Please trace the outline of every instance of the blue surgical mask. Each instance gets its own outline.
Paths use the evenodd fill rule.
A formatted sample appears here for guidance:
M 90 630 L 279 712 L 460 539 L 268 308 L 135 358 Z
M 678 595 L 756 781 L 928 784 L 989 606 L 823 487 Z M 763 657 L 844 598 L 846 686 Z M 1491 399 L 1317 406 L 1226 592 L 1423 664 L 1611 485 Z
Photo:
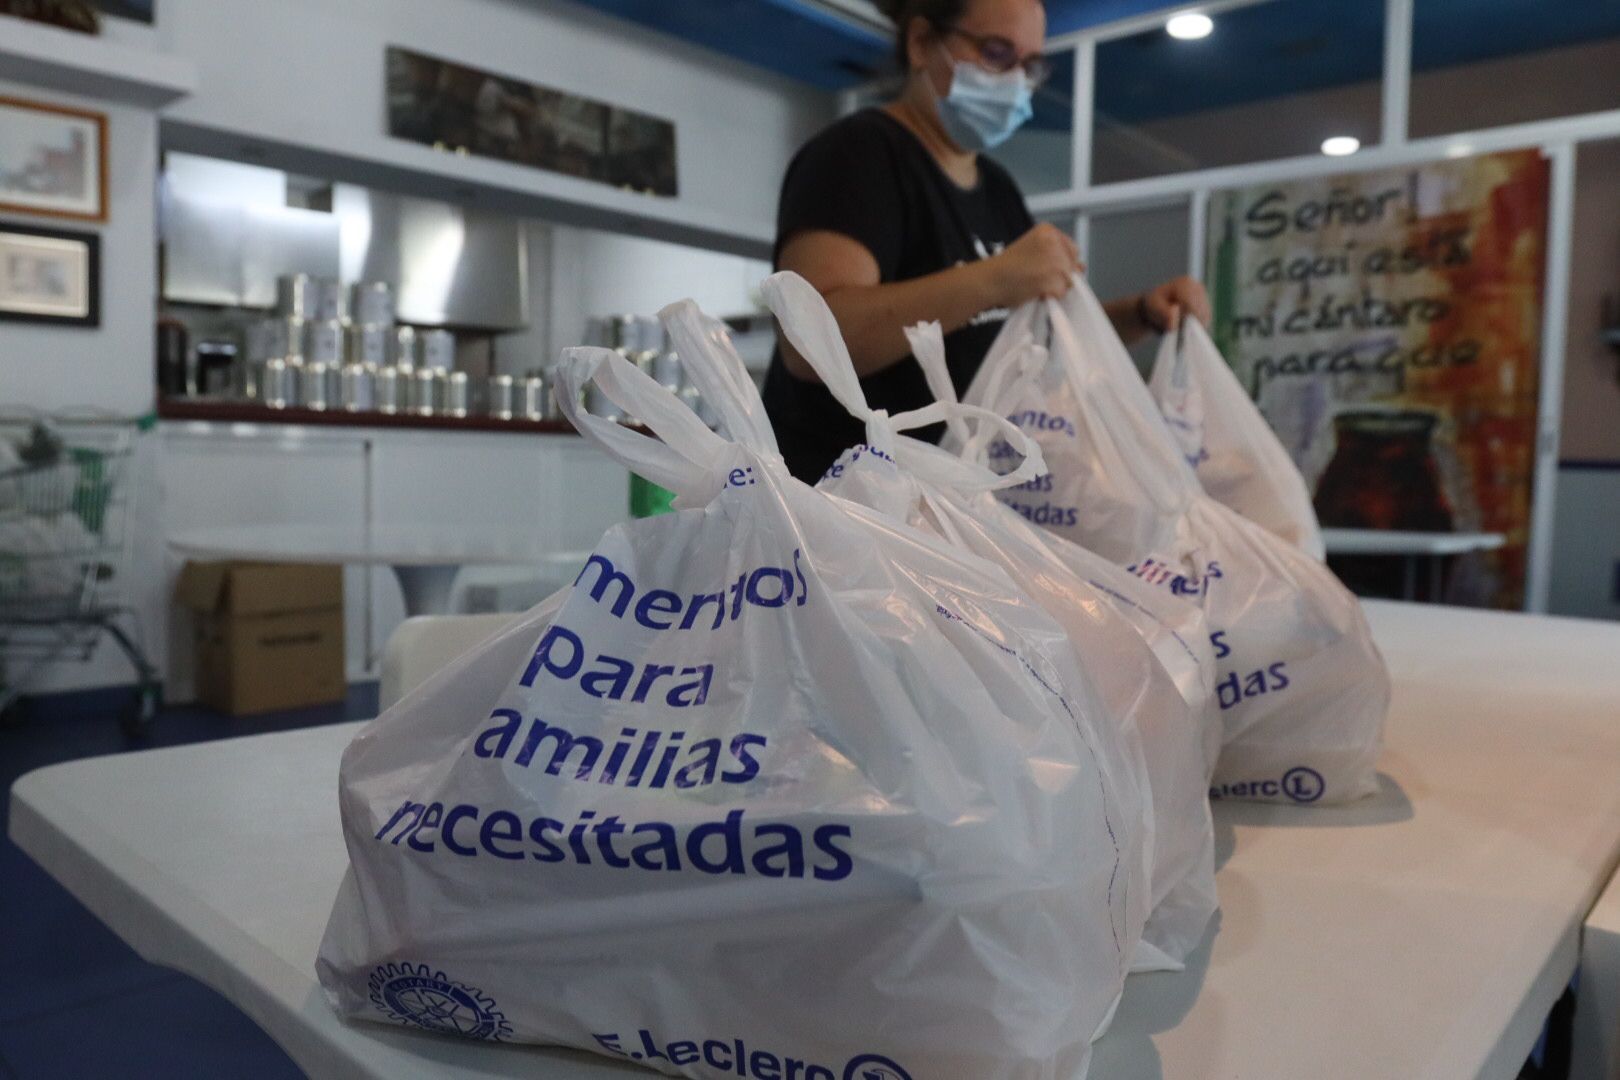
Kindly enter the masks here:
M 940 101 L 939 111 L 943 126 L 953 141 L 963 149 L 976 152 L 994 149 L 1013 135 L 1033 115 L 1032 90 L 1023 69 L 1016 68 L 1004 73 L 993 73 L 970 61 L 956 61 L 949 94 Z

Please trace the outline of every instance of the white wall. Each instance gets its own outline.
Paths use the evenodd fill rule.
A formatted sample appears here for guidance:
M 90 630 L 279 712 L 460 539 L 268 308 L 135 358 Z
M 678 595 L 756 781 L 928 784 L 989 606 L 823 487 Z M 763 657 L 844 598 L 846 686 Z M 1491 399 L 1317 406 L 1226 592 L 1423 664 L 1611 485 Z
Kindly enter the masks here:
M 97 224 L 6 213 L 3 219 L 29 225 L 95 233 L 101 237 L 101 326 L 94 329 L 8 322 L 0 323 L 0 405 L 22 405 L 44 409 L 89 405 L 133 415 L 149 411 L 154 398 L 154 331 L 156 304 L 155 183 L 157 164 L 157 122 L 152 112 L 43 91 L 0 80 L 0 95 L 103 112 L 109 117 L 108 221 Z
M 155 180 L 157 169 L 157 122 L 155 113 L 0 81 L 0 95 L 103 112 L 108 116 L 108 220 L 104 223 L 70 222 L 18 214 L 3 215 L 6 221 L 95 233 L 101 238 L 101 325 L 94 329 L 0 322 L 0 407 L 20 406 L 47 411 L 88 407 L 133 417 L 150 411 L 154 398 L 154 330 L 156 306 Z M 155 498 L 156 454 L 150 439 L 140 440 L 126 479 L 138 497 L 135 515 L 128 523 L 132 539 L 132 570 L 122 582 L 130 603 L 147 612 L 163 602 L 158 507 Z M 51 668 L 43 673 L 40 689 L 130 682 L 130 669 L 116 650 L 104 644 L 89 665 Z
M 242 137 L 443 179 L 439 197 L 465 197 L 468 188 L 496 187 L 552 200 L 565 221 L 570 200 L 744 234 L 756 255 L 770 240 L 779 180 L 793 151 L 833 114 L 831 96 L 560 0 L 164 0 L 158 26 L 169 47 L 200 65 L 199 92 L 166 111 L 165 123 L 178 139 L 218 130 Z M 386 135 L 384 53 L 389 45 L 406 47 L 487 70 L 660 115 L 676 123 L 680 197 L 659 200 L 516 164 L 450 155 Z
M 559 226 L 550 229 L 553 272 L 549 299 L 551 356 L 562 348 L 583 342 L 587 317 L 617 314 L 653 315 L 668 303 L 691 298 L 707 313 L 722 318 L 759 311 L 758 285 L 770 272 L 769 262 L 635 237 Z
M 759 282 L 771 271 L 767 261 L 621 234 L 530 221 L 525 224 L 528 249 L 530 326 L 522 331 L 500 335 L 495 344 L 496 366 L 502 372 L 516 375 L 552 365 L 563 348 L 584 343 L 588 317 L 621 314 L 652 315 L 669 303 L 690 297 L 705 311 L 722 318 L 757 311 L 761 306 L 757 291 Z

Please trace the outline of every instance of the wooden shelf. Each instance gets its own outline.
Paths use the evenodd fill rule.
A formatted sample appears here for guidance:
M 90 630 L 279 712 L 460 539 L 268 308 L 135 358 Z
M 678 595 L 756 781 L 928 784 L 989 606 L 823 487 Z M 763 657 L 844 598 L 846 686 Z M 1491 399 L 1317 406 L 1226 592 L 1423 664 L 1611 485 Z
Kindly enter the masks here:
M 299 408 L 274 409 L 257 404 L 161 398 L 156 409 L 159 418 L 165 420 L 371 428 L 463 431 L 577 436 L 577 430 L 566 420 L 506 420 L 485 416 L 423 416 L 400 413 L 356 412 Z
M 197 82 L 196 65 L 179 57 L 15 17 L 0 14 L 0 71 L 6 79 L 42 88 L 110 102 L 158 108 L 193 92 Z

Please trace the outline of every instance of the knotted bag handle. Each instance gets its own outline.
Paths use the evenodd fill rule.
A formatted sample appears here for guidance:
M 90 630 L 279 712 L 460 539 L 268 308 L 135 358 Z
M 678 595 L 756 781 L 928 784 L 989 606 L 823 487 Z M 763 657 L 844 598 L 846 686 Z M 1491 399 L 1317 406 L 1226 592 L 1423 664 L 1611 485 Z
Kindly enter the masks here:
M 722 489 L 734 455 L 734 444 L 710 431 L 692 410 L 652 378 L 615 351 L 591 347 L 566 348 L 557 367 L 558 405 L 578 431 L 632 471 L 677 494 L 676 506 L 683 508 L 705 505 Z M 609 399 L 639 419 L 660 438 L 654 439 L 583 410 L 580 391 L 594 381 Z
M 716 411 L 732 440 L 762 454 L 779 455 L 778 445 L 762 400 L 750 374 L 734 347 L 724 324 L 703 313 L 692 300 L 682 300 L 664 308 L 659 315 L 684 371 L 703 398 Z
M 1038 448 L 1020 429 L 988 409 L 951 402 L 939 402 L 890 417 L 886 410 L 870 408 L 834 315 L 819 292 L 807 281 L 793 272 L 777 272 L 763 281 L 761 290 L 789 342 L 821 379 L 829 391 L 852 415 L 865 423 L 868 443 L 875 449 L 894 457 L 929 481 L 964 491 L 982 491 L 1017 485 L 1038 477 L 1046 470 Z M 969 418 L 999 430 L 1025 458 L 1015 471 L 1002 475 L 967 461 L 945 461 L 938 457 L 901 449 L 900 432 L 939 423 L 965 422 Z

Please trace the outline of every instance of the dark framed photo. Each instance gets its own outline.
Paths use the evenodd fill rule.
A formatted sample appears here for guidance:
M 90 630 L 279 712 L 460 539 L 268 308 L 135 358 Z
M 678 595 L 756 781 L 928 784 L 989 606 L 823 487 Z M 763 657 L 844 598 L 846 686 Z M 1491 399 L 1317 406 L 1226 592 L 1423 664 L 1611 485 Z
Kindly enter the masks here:
M 144 23 L 151 24 L 155 22 L 155 0 L 93 0 L 93 5 L 106 14 Z
M 389 134 L 455 153 L 474 154 L 659 196 L 678 195 L 676 128 L 669 120 L 397 47 L 389 47 L 386 56 Z
M 104 114 L 0 96 L 0 211 L 92 221 L 106 221 L 107 195 L 107 119 Z
M 88 327 L 100 326 L 100 239 L 96 234 L 45 229 L 0 222 L 0 320 L 33 322 Z

